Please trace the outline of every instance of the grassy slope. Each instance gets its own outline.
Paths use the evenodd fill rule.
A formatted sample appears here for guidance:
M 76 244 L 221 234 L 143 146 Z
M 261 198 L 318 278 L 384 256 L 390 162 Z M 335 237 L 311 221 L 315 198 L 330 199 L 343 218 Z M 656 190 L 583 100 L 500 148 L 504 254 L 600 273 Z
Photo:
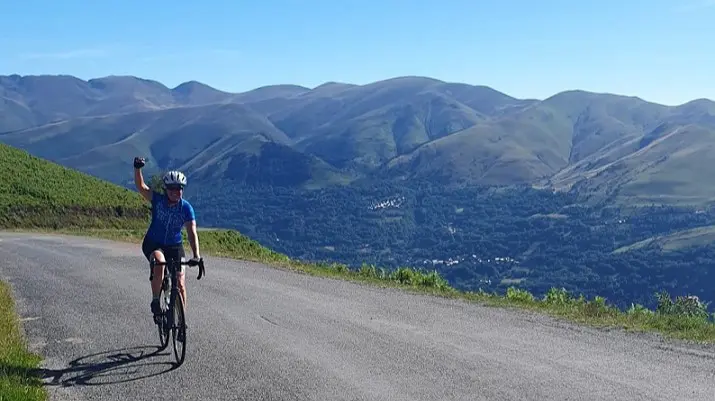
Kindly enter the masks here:
M 31 373 L 36 368 L 41 360 L 40 356 L 27 351 L 27 345 L 22 333 L 20 322 L 16 314 L 10 286 L 0 281 L 0 400 L 4 401 L 37 400 L 43 400 L 48 397 L 41 385 L 40 379 Z
M 567 165 L 569 153 L 569 128 L 567 120 L 547 107 L 532 107 L 509 117 L 480 123 L 457 133 L 440 138 L 422 146 L 413 152 L 393 159 L 386 166 L 392 175 L 404 175 L 421 178 L 448 173 L 452 180 L 462 180 L 473 183 L 497 185 L 530 182 L 552 175 Z
M 609 306 L 602 297 L 591 300 L 575 297 L 555 288 L 541 301 L 526 292 L 511 287 L 504 297 L 486 293 L 463 293 L 452 288 L 437 273 L 403 268 L 391 272 L 372 266 L 365 265 L 357 271 L 351 271 L 345 265 L 304 263 L 267 249 L 244 235 L 232 230 L 207 230 L 200 233 L 202 254 L 256 261 L 313 275 L 345 279 L 387 287 L 392 287 L 428 294 L 480 302 L 496 306 L 509 306 L 544 312 L 578 322 L 599 326 L 612 326 L 635 330 L 653 330 L 678 338 L 711 342 L 715 342 L 715 326 L 708 316 L 687 316 L 682 312 L 688 305 L 682 302 L 671 303 L 669 297 L 662 299 L 663 310 L 655 312 L 636 306 L 625 313 Z M 0 184 L 0 228 L 25 231 L 40 231 L 98 237 L 140 243 L 147 221 L 146 211 L 138 194 L 31 156 L 24 152 L 0 144 L 0 166 L 5 173 Z M 8 286 L 0 284 L 0 399 L 17 399 L 31 393 L 37 400 L 46 396 L 39 381 L 29 374 L 41 361 L 40 356 L 27 352 Z M 701 311 L 691 308 L 696 313 Z
M 228 104 L 168 109 L 148 112 L 107 115 L 89 118 L 77 118 L 1 135 L 2 143 L 26 150 L 44 159 L 56 161 L 72 168 L 80 168 L 85 172 L 116 183 L 126 176 L 126 167 L 137 153 L 148 158 L 149 166 L 164 164 L 171 160 L 175 167 L 190 171 L 198 171 L 207 164 L 213 165 L 208 171 L 217 170 L 221 173 L 226 173 L 220 166 L 227 155 L 220 148 L 228 148 L 239 154 L 245 143 L 260 135 L 277 143 L 287 144 L 291 141 L 264 117 L 241 105 Z M 219 180 L 227 177 L 215 176 Z
M 593 169 L 582 175 L 590 177 L 590 181 L 581 186 L 582 193 L 606 193 L 612 196 L 614 201 L 620 205 L 632 205 L 656 203 L 675 205 L 682 204 L 706 204 L 715 200 L 715 194 L 710 186 L 700 184 L 709 180 L 709 170 L 703 165 L 715 157 L 715 129 L 696 125 L 674 127 L 666 131 L 638 150 L 628 153 L 608 163 Z
M 79 227 L 114 228 L 138 228 L 144 226 L 148 220 L 149 210 L 134 192 L 47 161 L 34 157 L 23 151 L 0 144 L 0 170 L 2 174 L 0 181 L 0 228 L 50 228 Z
M 620 253 L 632 250 L 649 247 L 659 247 L 664 251 L 673 251 L 694 246 L 703 246 L 711 244 L 715 241 L 715 226 L 707 226 L 678 231 L 667 235 L 651 237 L 633 244 L 616 249 L 612 253 Z

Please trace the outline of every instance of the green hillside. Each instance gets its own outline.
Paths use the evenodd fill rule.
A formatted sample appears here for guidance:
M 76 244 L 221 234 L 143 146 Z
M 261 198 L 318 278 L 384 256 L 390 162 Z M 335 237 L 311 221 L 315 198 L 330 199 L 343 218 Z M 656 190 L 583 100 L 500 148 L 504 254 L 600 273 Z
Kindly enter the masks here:
M 311 89 L 295 85 L 272 85 L 241 93 L 226 93 L 192 80 L 171 89 L 158 82 L 136 77 L 104 77 L 86 81 L 71 76 L 0 76 L 0 142 L 117 184 L 126 183 L 124 169 L 136 153 L 144 155 L 155 168 L 191 170 L 198 179 L 212 187 L 229 182 L 317 189 L 359 181 L 432 179 L 444 186 L 527 184 L 579 194 L 581 202 L 621 206 L 664 205 L 706 205 L 715 199 L 715 187 L 701 184 L 715 155 L 715 102 L 700 98 L 677 106 L 667 106 L 631 96 L 575 90 L 564 91 L 542 100 L 518 99 L 491 88 L 416 76 L 395 77 L 361 85 L 327 83 Z M 255 151 L 266 142 L 268 151 Z
M 149 210 L 139 195 L 135 192 L 30 155 L 24 151 L 0 144 L 0 170 L 3 174 L 0 178 L 0 228 L 49 228 L 53 229 L 72 228 L 138 228 L 148 224 Z M 127 174 L 131 174 L 131 166 L 127 166 Z
M 658 248 L 665 252 L 677 251 L 693 247 L 699 247 L 711 245 L 715 239 L 715 226 L 711 225 L 696 228 L 677 231 L 671 234 L 654 236 L 627 246 L 621 247 L 613 251 L 614 254 L 632 251 L 637 249 Z

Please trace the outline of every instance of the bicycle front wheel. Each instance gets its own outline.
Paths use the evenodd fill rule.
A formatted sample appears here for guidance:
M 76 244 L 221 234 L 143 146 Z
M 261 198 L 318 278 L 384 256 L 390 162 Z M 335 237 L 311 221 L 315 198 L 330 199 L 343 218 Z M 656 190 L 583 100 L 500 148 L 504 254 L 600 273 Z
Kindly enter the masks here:
M 181 365 L 184 361 L 186 348 L 186 329 L 183 300 L 177 292 L 173 305 L 173 317 L 172 332 L 174 353 L 177 361 L 177 365 Z
M 160 297 L 159 299 L 162 312 L 156 323 L 158 328 L 160 340 L 160 350 L 164 350 L 169 344 L 170 329 L 169 314 L 168 310 L 170 305 L 170 277 L 165 276 L 160 293 Z

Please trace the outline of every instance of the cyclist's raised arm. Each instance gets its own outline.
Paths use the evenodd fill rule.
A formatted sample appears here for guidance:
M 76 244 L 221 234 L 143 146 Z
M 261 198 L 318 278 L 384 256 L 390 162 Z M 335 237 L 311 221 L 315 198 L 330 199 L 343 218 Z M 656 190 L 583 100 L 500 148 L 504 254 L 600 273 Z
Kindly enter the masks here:
M 144 158 L 135 157 L 134 162 L 134 179 L 137 190 L 147 201 L 151 202 L 152 198 L 151 190 L 146 184 L 143 178 L 141 170 L 145 163 Z

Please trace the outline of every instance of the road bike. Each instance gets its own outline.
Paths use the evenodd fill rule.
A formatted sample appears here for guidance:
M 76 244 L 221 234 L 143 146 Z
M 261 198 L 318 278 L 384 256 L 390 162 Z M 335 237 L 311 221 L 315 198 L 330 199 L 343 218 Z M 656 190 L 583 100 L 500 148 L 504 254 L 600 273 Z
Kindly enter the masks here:
M 165 349 L 168 345 L 170 330 L 172 335 L 174 352 L 177 362 L 177 366 L 182 364 L 185 358 L 186 344 L 186 325 L 183 300 L 179 295 L 178 284 L 178 274 L 181 266 L 199 266 L 198 281 L 202 278 L 205 272 L 203 259 L 197 260 L 167 259 L 167 262 L 157 262 L 152 258 L 150 265 L 150 282 L 153 278 L 154 266 L 165 266 L 164 271 L 164 277 L 160 293 L 160 305 L 162 313 L 154 316 L 154 321 L 158 328 L 160 340 L 161 350 Z

